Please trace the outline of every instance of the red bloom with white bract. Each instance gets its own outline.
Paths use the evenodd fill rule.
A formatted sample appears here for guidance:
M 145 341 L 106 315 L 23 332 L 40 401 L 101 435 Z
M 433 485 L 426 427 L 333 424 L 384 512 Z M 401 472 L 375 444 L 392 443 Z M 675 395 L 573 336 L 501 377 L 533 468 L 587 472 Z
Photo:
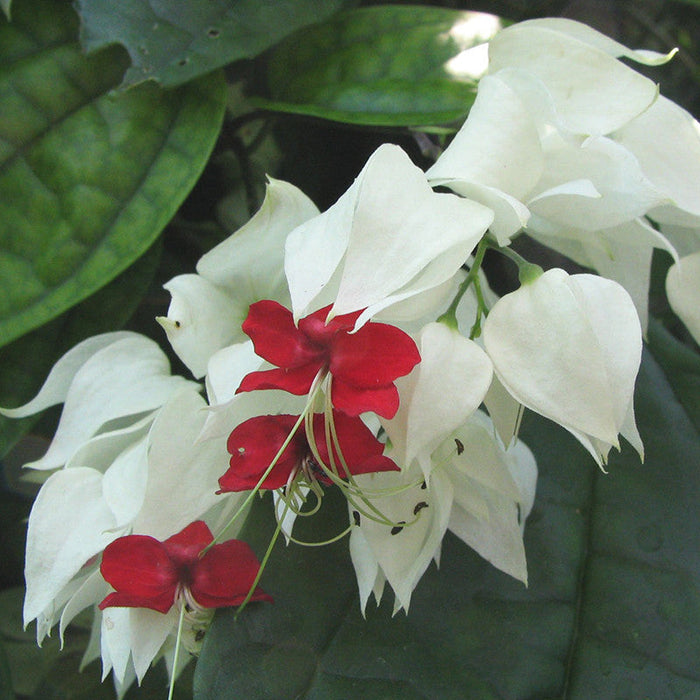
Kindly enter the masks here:
M 201 552 L 213 541 L 212 533 L 203 521 L 196 521 L 163 542 L 147 535 L 129 535 L 118 539 L 109 544 L 104 551 L 100 569 L 104 579 L 116 589 L 99 604 L 100 609 L 111 607 L 133 607 L 148 608 L 165 614 L 180 597 L 192 608 L 215 608 L 241 605 L 246 597 L 258 573 L 259 564 L 249 544 L 238 540 L 231 540 L 215 545 L 200 557 Z M 272 602 L 272 598 L 257 587 L 250 600 L 263 600 Z
M 299 417 L 292 415 L 267 415 L 252 418 L 239 425 L 230 435 L 227 444 L 231 456 L 229 469 L 219 480 L 222 492 L 247 490 L 255 488 L 291 433 Z M 330 450 L 326 438 L 324 414 L 314 414 L 313 419 L 313 437 L 317 455 L 313 451 L 304 425 L 300 425 L 260 486 L 264 489 L 280 489 L 302 470 L 308 480 L 315 479 L 327 485 L 333 483 L 319 463 L 317 456 L 326 468 L 332 471 Z M 398 470 L 398 466 L 389 458 L 383 455 L 384 446 L 358 417 L 352 417 L 334 410 L 333 415 L 333 425 L 337 439 L 333 446 L 333 461 L 339 478 L 346 478 L 344 463 L 351 475 Z
M 399 405 L 399 395 L 394 383 L 396 379 L 409 373 L 421 358 L 415 343 L 407 334 L 395 326 L 371 322 L 352 332 L 361 312 L 342 315 L 325 322 L 331 307 L 326 307 L 300 320 L 297 327 L 289 310 L 274 301 L 264 300 L 251 305 L 242 329 L 252 340 L 257 354 L 278 368 L 251 373 L 245 377 L 237 391 L 242 392 L 264 389 L 280 389 L 300 396 L 310 391 L 315 379 L 329 373 L 332 377 L 331 402 L 336 409 L 354 417 L 369 410 L 385 418 L 394 417 Z

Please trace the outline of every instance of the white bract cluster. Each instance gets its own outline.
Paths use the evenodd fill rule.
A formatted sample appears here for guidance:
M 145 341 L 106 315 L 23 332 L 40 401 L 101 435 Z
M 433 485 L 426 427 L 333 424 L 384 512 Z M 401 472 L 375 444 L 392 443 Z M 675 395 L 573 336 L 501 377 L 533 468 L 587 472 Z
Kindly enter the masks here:
M 494 37 L 489 47 L 490 64 L 470 116 L 449 147 L 426 174 L 397 146 L 380 146 L 342 197 L 323 214 L 293 185 L 271 179 L 261 210 L 240 230 L 200 259 L 196 273 L 176 277 L 165 285 L 173 297 L 166 317 L 159 319 L 176 354 L 203 385 L 170 374 L 166 358 L 152 341 L 132 333 L 112 333 L 83 342 L 59 361 L 34 401 L 3 413 L 17 418 L 63 401 L 62 421 L 46 456 L 28 467 L 53 471 L 40 491 L 30 517 L 27 545 L 25 623 L 37 619 L 39 641 L 60 621 L 60 632 L 80 610 L 98 604 L 111 589 L 99 568 L 104 547 L 130 533 L 165 540 L 202 518 L 219 538 L 257 490 L 273 490 L 280 530 L 291 542 L 297 515 L 328 488 L 339 487 L 347 498 L 349 545 L 363 612 L 372 593 L 379 603 L 387 583 L 395 595 L 394 611 L 409 609 L 412 592 L 432 561 L 439 562 L 442 542 L 448 529 L 503 572 L 527 583 L 523 528 L 534 501 L 537 468 L 533 455 L 516 434 L 524 407 L 570 430 L 602 468 L 621 435 L 643 456 L 643 447 L 634 421 L 633 396 L 646 320 L 650 260 L 654 246 L 668 250 L 676 261 L 668 277 L 669 302 L 699 339 L 700 221 L 700 127 L 684 110 L 660 96 L 655 85 L 618 59 L 660 63 L 669 57 L 628 49 L 581 24 L 563 20 L 537 20 L 512 26 Z M 178 614 L 140 607 L 103 607 L 86 658 L 100 655 L 122 689 L 164 653 L 170 660 Z M 490 290 L 479 267 L 488 248 L 513 256 L 508 243 L 522 230 L 601 275 L 539 269 L 520 260 L 522 287 L 498 299 Z

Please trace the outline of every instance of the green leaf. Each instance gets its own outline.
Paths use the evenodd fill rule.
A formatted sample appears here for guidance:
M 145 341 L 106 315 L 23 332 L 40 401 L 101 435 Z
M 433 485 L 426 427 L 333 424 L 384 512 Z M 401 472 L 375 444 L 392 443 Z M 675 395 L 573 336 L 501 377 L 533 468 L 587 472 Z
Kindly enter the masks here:
M 218 614 L 207 636 L 195 675 L 195 697 L 199 700 L 227 700 L 237 697 L 330 700 L 352 697 L 374 700 L 386 698 L 495 699 L 689 698 L 700 696 L 700 478 L 700 437 L 657 362 L 647 353 L 639 377 L 636 404 L 639 427 L 646 444 L 647 459 L 643 466 L 630 448 L 611 458 L 608 475 L 602 474 L 569 433 L 529 413 L 522 435 L 537 455 L 540 471 L 537 499 L 525 531 L 530 583 L 528 589 L 491 567 L 455 537 L 445 538 L 439 571 L 433 566 L 417 586 L 409 614 L 391 617 L 391 594 L 378 610 L 368 606 L 366 621 L 360 613 L 346 542 L 318 550 L 277 545 L 260 585 L 276 598 L 274 605 L 252 604 L 235 623 L 233 613 Z M 266 503 L 257 503 L 247 529 L 258 552 L 270 535 L 272 515 Z M 323 526 L 337 532 L 348 522 L 344 507 L 337 502 L 320 513 Z
M 202 170 L 218 134 L 224 109 L 224 82 L 218 73 L 178 90 L 166 92 L 152 84 L 115 96 L 109 91 L 118 84 L 127 62 L 123 51 L 115 47 L 85 58 L 77 41 L 77 18 L 68 4 L 43 0 L 24 0 L 15 7 L 12 24 L 0 19 L 0 270 L 3 293 L 0 297 L 0 346 L 53 318 L 106 284 L 145 252 L 183 201 Z
M 658 321 L 651 319 L 649 324 L 648 335 L 648 340 L 651 351 L 657 359 L 662 364 L 673 389 L 698 431 L 700 431 L 700 356 L 690 348 L 679 341 Z
M 293 35 L 271 51 L 266 73 L 269 96 L 256 98 L 255 104 L 266 109 L 300 114 L 356 124 L 392 126 L 419 126 L 458 121 L 465 119 L 475 98 L 477 80 L 485 71 L 485 52 L 467 50 L 488 40 L 502 27 L 501 21 L 493 15 L 427 7 L 394 5 L 361 8 L 342 13 L 323 24 L 308 28 Z
M 144 296 L 155 273 L 160 256 L 161 245 L 157 244 L 134 264 L 101 290 L 56 319 L 0 349 L 0 407 L 14 407 L 20 405 L 34 396 L 40 388 L 54 363 L 73 346 L 89 336 L 118 329 L 125 325 Z M 4 456 L 17 440 L 39 420 L 38 415 L 16 420 L 0 416 L 0 459 Z
M 76 0 L 82 21 L 81 40 L 88 52 L 118 42 L 128 49 L 132 65 L 124 76 L 124 87 L 151 79 L 165 86 L 180 85 L 234 61 L 255 56 L 271 46 L 290 33 L 308 24 L 322 20 L 340 9 L 348 0 L 186 0 L 162 0 L 156 3 L 145 0 Z
M 14 700 L 15 696 L 13 691 L 9 666 L 3 643 L 0 639 L 0 700 Z

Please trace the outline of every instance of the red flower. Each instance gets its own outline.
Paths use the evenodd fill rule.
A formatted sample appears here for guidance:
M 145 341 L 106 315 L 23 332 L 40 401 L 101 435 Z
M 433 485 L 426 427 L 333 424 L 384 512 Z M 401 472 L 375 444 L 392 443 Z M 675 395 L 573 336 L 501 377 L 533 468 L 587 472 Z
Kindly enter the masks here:
M 304 318 L 295 326 L 291 312 L 276 302 L 267 299 L 252 304 L 242 329 L 252 340 L 257 354 L 280 369 L 249 373 L 236 391 L 241 392 L 263 389 L 281 389 L 297 395 L 307 394 L 318 372 L 329 372 L 332 376 L 331 400 L 334 407 L 350 415 L 356 416 L 365 411 L 372 411 L 386 418 L 393 418 L 399 406 L 399 395 L 394 383 L 396 379 L 409 373 L 420 360 L 419 351 L 410 336 L 394 326 L 380 323 L 367 323 L 356 332 L 350 333 L 361 311 L 336 317 L 328 323 L 323 323 L 331 307 L 324 308 Z
M 242 541 L 230 540 L 214 546 L 200 558 L 200 552 L 213 541 L 212 533 L 203 521 L 195 521 L 177 534 L 161 542 L 152 537 L 143 535 L 129 535 L 115 540 L 105 548 L 100 569 L 104 579 L 116 589 L 99 604 L 100 609 L 111 607 L 143 607 L 166 613 L 181 595 L 187 602 L 205 608 L 214 608 L 240 605 L 247 595 L 258 572 L 259 564 L 249 545 Z M 273 600 L 260 589 L 256 588 L 251 600 Z
M 221 492 L 248 490 L 254 488 L 271 463 L 298 420 L 298 416 L 288 415 L 267 415 L 252 418 L 237 426 L 230 435 L 227 444 L 231 456 L 229 469 L 219 480 Z M 333 418 L 341 451 L 351 475 L 398 469 L 397 465 L 383 454 L 384 445 L 379 442 L 359 418 L 334 411 Z M 308 476 L 327 484 L 331 483 L 314 457 L 303 424 L 296 432 L 260 488 L 275 489 L 285 485 L 293 473 L 299 470 L 306 470 Z M 325 435 L 324 414 L 315 414 L 313 418 L 313 431 L 319 457 L 326 466 L 330 466 L 330 457 Z M 333 454 L 340 477 L 345 476 L 338 452 L 334 446 Z

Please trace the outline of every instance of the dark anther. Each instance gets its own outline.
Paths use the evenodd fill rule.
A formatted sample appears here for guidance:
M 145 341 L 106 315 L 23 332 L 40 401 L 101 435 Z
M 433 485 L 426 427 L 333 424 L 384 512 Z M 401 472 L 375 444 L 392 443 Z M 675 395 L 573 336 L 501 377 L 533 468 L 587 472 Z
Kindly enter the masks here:
M 203 639 L 205 635 L 205 631 L 203 630 L 197 630 L 194 638 L 195 642 L 199 642 Z
M 516 503 L 517 515 L 517 520 L 518 524 L 522 524 L 522 514 L 521 507 L 519 503 Z
M 457 454 L 460 455 L 464 452 L 464 445 L 459 439 L 455 438 L 455 441 L 457 449 Z
M 427 482 L 423 481 L 420 488 L 423 490 L 425 490 L 427 487 L 426 483 Z
M 181 322 L 176 320 L 175 322 L 175 326 L 176 328 L 180 328 L 181 326 Z
M 217 28 L 212 28 L 208 30 L 207 35 L 210 38 L 218 38 L 220 35 L 220 30 L 216 29 Z
M 391 528 L 391 535 L 396 535 L 400 533 L 403 529 L 403 525 L 405 525 L 405 521 L 399 521 L 398 525 Z
M 355 525 L 359 527 L 360 525 L 360 514 L 358 511 L 354 510 L 355 511 L 352 511 L 353 518 Z
M 428 503 L 423 501 L 420 502 L 415 505 L 414 510 L 414 515 L 416 515 L 423 509 L 428 507 Z
M 188 65 L 186 64 L 190 61 L 189 60 L 188 58 L 183 58 L 178 61 L 178 65 L 182 67 L 183 66 Z

